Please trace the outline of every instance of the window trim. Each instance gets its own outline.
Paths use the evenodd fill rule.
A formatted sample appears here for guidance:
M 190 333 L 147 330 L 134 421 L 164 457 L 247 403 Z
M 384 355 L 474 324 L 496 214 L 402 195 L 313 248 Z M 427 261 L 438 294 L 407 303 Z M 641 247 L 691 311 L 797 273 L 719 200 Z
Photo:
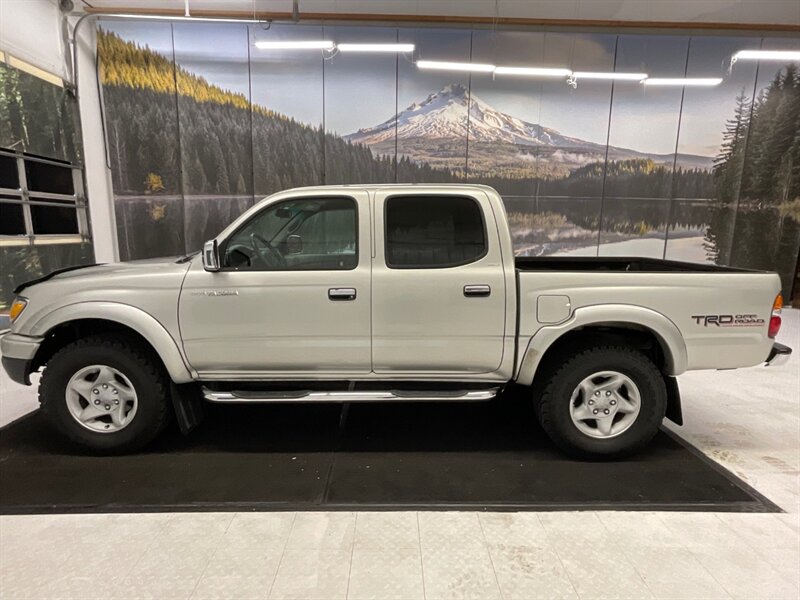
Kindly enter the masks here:
M 15 189 L 9 188 L 0 188 L 0 202 L 10 204 L 22 205 L 25 230 L 22 234 L 16 235 L 0 234 L 0 247 L 15 247 L 58 244 L 77 244 L 89 242 L 91 238 L 89 226 L 88 209 L 84 193 L 83 171 L 82 167 L 68 162 L 0 148 L 0 154 L 16 162 L 19 187 Z M 28 186 L 26 166 L 28 162 L 42 163 L 71 170 L 74 194 L 62 194 L 30 190 Z M 71 208 L 75 211 L 78 231 L 74 233 L 48 234 L 35 233 L 30 210 L 32 205 L 59 208 Z
M 289 202 L 296 202 L 306 200 L 312 201 L 317 200 L 346 200 L 352 202 L 354 210 L 355 224 L 355 251 L 356 263 L 351 268 L 309 269 L 244 270 L 228 266 L 221 266 L 220 272 L 267 273 L 329 272 L 336 271 L 352 271 L 358 268 L 360 264 L 360 249 L 359 236 L 360 232 L 359 203 L 355 197 L 346 195 L 310 195 L 285 198 L 273 203 L 268 204 L 245 221 L 223 240 L 218 251 L 222 263 L 224 263 L 229 243 L 236 235 L 264 212 Z
M 479 262 L 489 254 L 489 240 L 487 224 L 483 208 L 478 199 L 472 196 L 463 194 L 441 193 L 401 193 L 386 196 L 383 201 L 383 226 L 384 248 L 384 264 L 388 269 L 405 270 L 416 269 L 416 270 L 439 269 L 455 268 Z M 388 241 L 388 205 L 391 200 L 405 198 L 417 198 L 425 196 L 443 198 L 454 198 L 470 200 L 477 206 L 482 225 L 484 251 L 479 255 L 471 259 L 454 263 L 421 266 L 417 265 L 396 265 L 389 262 Z

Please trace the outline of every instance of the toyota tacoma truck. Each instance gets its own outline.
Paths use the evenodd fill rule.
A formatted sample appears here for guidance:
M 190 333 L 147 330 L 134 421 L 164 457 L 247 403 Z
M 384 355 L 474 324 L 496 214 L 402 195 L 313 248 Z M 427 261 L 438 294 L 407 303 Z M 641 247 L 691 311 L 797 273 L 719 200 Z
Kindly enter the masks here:
M 0 342 L 3 366 L 14 381 L 30 385 L 30 373 L 43 369 L 38 393 L 43 414 L 57 430 L 79 444 L 104 453 L 136 451 L 152 440 L 173 417 L 186 433 L 200 422 L 204 403 L 487 401 L 513 383 L 525 387 L 544 430 L 563 451 L 582 457 L 617 457 L 643 448 L 666 418 L 683 423 L 676 376 L 693 369 L 726 369 L 784 362 L 792 350 L 773 341 L 780 326 L 780 280 L 774 273 L 643 258 L 515 257 L 503 202 L 495 189 L 479 185 L 397 185 L 315 186 L 284 191 L 258 202 L 193 256 L 65 269 L 19 286 L 10 314 L 13 326 Z

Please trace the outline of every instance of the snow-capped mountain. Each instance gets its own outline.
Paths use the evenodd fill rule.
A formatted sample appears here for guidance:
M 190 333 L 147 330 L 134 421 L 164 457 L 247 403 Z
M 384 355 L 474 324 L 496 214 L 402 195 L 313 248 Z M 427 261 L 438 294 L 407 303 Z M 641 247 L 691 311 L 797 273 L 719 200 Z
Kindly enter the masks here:
M 569 170 L 604 157 L 606 150 L 605 145 L 563 135 L 554 129 L 528 122 L 496 109 L 460 84 L 450 84 L 419 102 L 414 102 L 393 118 L 373 127 L 363 128 L 345 137 L 350 141 L 367 145 L 377 153 L 392 152 L 396 133 L 398 140 L 405 140 L 404 147 L 413 150 L 412 159 L 439 165 L 448 164 L 448 159 L 463 162 L 463 149 L 456 141 L 465 139 L 468 128 L 470 144 L 479 143 L 469 151 L 483 153 L 480 170 L 491 171 L 493 165 L 507 167 L 518 165 L 531 158 L 530 152 L 549 155 L 551 161 Z M 608 156 L 613 159 L 650 158 L 658 162 L 671 163 L 674 155 L 655 155 L 624 148 L 608 147 Z M 711 158 L 689 155 L 679 155 L 679 163 L 686 166 L 710 168 Z M 481 142 L 499 144 L 492 152 L 488 153 L 487 147 L 480 148 Z
M 352 141 L 372 146 L 393 138 L 395 134 L 395 122 L 398 139 L 419 138 L 463 138 L 469 126 L 470 141 L 491 142 L 497 141 L 523 145 L 572 146 L 577 144 L 584 146 L 592 143 L 564 136 L 552 129 L 524 121 L 496 109 L 475 95 L 470 96 L 466 87 L 460 84 L 451 84 L 432 94 L 420 103 L 415 102 L 396 116 L 374 127 L 362 129 L 346 137 Z

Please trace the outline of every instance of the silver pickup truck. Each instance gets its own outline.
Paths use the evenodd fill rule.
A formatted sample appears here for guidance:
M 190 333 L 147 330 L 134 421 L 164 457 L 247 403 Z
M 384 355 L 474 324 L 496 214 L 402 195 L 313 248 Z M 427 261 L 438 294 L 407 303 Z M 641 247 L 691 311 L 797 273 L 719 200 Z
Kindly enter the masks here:
M 78 443 L 100 452 L 131 452 L 150 442 L 173 417 L 186 432 L 201 420 L 203 400 L 218 403 L 297 402 L 486 401 L 511 384 L 525 386 L 544 430 L 560 448 L 576 456 L 620 456 L 641 449 L 654 435 L 665 417 L 682 424 L 677 376 L 690 369 L 726 369 L 781 362 L 792 350 L 773 341 L 780 325 L 780 283 L 777 274 L 641 258 L 515 258 L 503 203 L 495 189 L 478 185 L 361 185 L 300 188 L 278 193 L 257 203 L 193 256 L 66 269 L 20 286 L 11 310 L 12 328 L 0 341 L 3 366 L 13 380 L 30 385 L 29 374 L 44 367 L 39 390 L 41 409 L 55 428 Z

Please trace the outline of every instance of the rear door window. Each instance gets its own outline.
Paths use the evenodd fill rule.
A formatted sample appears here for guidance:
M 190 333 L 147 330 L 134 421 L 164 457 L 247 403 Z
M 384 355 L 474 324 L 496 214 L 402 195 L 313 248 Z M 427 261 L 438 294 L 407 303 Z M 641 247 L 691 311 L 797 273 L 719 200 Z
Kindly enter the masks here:
M 474 198 L 460 196 L 410 195 L 389 197 L 385 204 L 385 253 L 387 267 L 399 269 L 448 268 L 472 263 L 486 255 L 488 249 L 486 230 L 481 207 Z

